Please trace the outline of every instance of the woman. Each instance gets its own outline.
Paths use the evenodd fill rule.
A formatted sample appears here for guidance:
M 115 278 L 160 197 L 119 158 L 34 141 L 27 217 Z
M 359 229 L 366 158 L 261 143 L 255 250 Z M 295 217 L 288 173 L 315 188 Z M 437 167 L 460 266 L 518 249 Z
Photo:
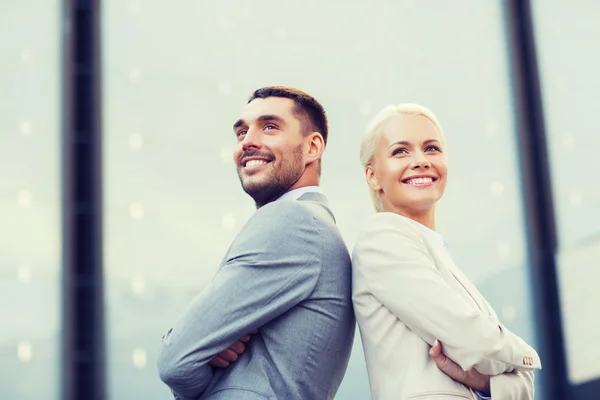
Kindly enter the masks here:
M 444 193 L 447 179 L 447 164 L 444 134 L 434 114 L 426 108 L 415 104 L 401 104 L 384 108 L 369 125 L 361 147 L 361 160 L 377 213 L 368 222 L 358 237 L 353 253 L 353 301 L 365 353 L 373 399 L 469 399 L 490 398 L 496 400 L 533 398 L 533 369 L 542 367 L 534 349 L 500 323 L 494 310 L 453 262 L 442 238 L 435 230 L 435 205 Z

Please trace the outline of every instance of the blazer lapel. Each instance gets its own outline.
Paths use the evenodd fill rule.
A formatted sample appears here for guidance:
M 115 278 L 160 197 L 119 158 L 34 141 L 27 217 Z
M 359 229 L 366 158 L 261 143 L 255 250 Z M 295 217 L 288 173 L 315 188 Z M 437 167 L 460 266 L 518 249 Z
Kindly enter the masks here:
M 474 285 L 469 280 L 455 264 L 451 256 L 447 251 L 443 251 L 441 256 L 449 272 L 455 280 L 465 292 L 465 297 L 471 299 L 475 304 L 479 310 L 489 315 L 490 313 L 486 304 L 481 295 Z

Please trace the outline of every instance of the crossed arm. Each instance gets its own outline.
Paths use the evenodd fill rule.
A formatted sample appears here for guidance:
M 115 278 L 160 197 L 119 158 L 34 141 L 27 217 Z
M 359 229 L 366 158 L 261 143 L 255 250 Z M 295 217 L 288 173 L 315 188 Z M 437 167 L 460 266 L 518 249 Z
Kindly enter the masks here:
M 506 372 L 502 374 L 492 376 L 479 373 L 475 368 L 465 371 L 457 364 L 443 353 L 443 348 L 441 342 L 437 341 L 431 349 L 430 354 L 439 369 L 452 379 L 469 387 L 475 390 L 481 395 L 497 399 L 518 400 L 534 400 L 534 375 L 532 371 L 526 371 Z
M 305 211 L 284 202 L 263 207 L 247 224 L 230 249 L 225 263 L 217 273 L 212 281 L 192 302 L 184 314 L 163 338 L 163 347 L 157 363 L 161 379 L 169 386 L 176 397 L 182 399 L 198 399 L 207 388 L 212 378 L 215 358 L 242 338 L 282 314 L 308 297 L 316 284 L 320 271 L 319 254 L 321 247 L 314 219 Z
M 511 397 L 504 396 L 500 398 L 523 399 L 532 397 L 533 381 L 532 369 L 540 366 L 538 354 L 521 339 L 477 309 L 445 282 L 414 226 L 402 217 L 392 218 L 388 215 L 380 215 L 375 223 L 363 233 L 363 238 L 356 243 L 355 256 L 370 285 L 369 290 L 380 302 L 422 339 L 433 347 L 438 339 L 443 345 L 443 356 L 449 360 L 441 369 L 454 379 L 475 389 L 479 388 L 485 392 L 490 386 L 493 397 L 497 392 L 512 393 Z M 531 357 L 534 361 L 533 365 L 523 365 L 523 356 Z M 453 374 L 457 370 L 472 371 L 469 375 Z M 505 390 L 507 385 L 512 387 L 510 391 Z M 449 368 L 453 364 L 458 368 Z M 486 376 L 490 376 L 488 385 Z

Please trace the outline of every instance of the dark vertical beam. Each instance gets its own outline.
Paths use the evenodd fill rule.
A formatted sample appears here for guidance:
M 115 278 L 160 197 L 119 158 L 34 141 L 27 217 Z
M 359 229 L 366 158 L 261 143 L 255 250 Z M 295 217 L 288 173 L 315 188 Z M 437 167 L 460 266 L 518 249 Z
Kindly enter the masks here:
M 62 0 L 62 87 L 62 128 L 63 236 L 63 291 L 62 396 L 65 400 L 104 399 L 105 395 L 102 248 L 102 172 L 100 46 L 100 0 Z
M 546 379 L 542 382 L 546 400 L 564 400 L 569 398 L 569 393 L 561 318 L 556 260 L 557 241 L 550 173 L 538 66 L 537 60 L 530 0 L 505 0 L 505 17 L 510 51 L 513 83 L 513 98 L 515 107 L 522 179 L 524 195 L 529 257 L 531 268 L 531 279 L 534 291 L 535 314 L 537 319 L 538 345 Z

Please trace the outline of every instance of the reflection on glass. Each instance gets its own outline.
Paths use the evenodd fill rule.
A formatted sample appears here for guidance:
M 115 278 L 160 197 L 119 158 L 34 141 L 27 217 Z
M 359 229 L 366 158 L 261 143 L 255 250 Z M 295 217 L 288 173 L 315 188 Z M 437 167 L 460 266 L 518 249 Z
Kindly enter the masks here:
M 323 162 L 323 187 L 350 250 L 363 221 L 372 211 L 357 153 L 365 124 L 385 105 L 413 100 L 434 109 L 452 140 L 449 155 L 453 174 L 439 214 L 439 231 L 449 240 L 457 262 L 502 315 L 507 326 L 535 346 L 526 268 L 522 214 L 500 2 L 471 2 L 467 12 L 451 2 L 430 7 L 415 1 L 344 2 L 343 6 L 310 0 L 295 4 L 274 1 L 184 1 L 177 3 L 135 1 L 103 3 L 105 172 L 105 249 L 109 394 L 113 398 L 163 399 L 170 393 L 157 377 L 156 364 L 161 335 L 212 277 L 227 247 L 254 209 L 251 199 L 241 190 L 230 154 L 235 143 L 231 126 L 250 93 L 258 87 L 276 84 L 296 86 L 315 96 L 326 107 L 330 120 L 330 138 Z M 357 337 L 347 373 L 338 394 L 338 399 L 362 399 L 370 397 L 361 340 Z
M 600 3 L 593 0 L 577 1 L 577 8 L 562 2 L 552 2 L 551 6 L 540 0 L 535 0 L 533 6 L 544 105 L 559 244 L 558 266 L 559 270 L 559 282 L 569 378 L 574 384 L 600 378 L 600 348 L 591 345 L 600 335 L 600 325 L 594 305 L 600 304 L 600 297 L 596 283 L 600 278 L 600 270 L 596 267 L 600 254 L 600 188 L 597 183 L 600 169 L 600 137 L 595 116 L 597 112 L 597 96 L 600 91 L 600 79 L 597 72 L 600 68 L 600 52 L 589 50 L 596 48 L 596 38 L 600 37 L 600 26 L 594 22 L 600 13 Z
M 59 79 L 59 1 L 29 2 L 6 2 L 0 2 L 0 59 L 0 189 L 0 353 L 0 399 L 55 399 L 59 398 L 60 261 L 60 238 Z

